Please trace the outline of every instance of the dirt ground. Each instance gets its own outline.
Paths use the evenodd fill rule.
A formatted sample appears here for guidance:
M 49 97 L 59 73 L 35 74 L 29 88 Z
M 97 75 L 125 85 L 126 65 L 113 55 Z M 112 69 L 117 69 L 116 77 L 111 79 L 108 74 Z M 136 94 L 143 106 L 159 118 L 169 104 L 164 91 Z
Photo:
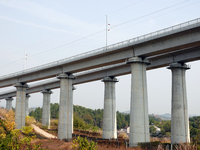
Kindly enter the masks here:
M 121 150 L 141 150 L 141 148 L 129 148 L 127 143 L 129 141 L 123 138 L 119 138 L 118 140 L 103 140 L 101 134 L 96 132 L 82 131 L 78 130 L 74 130 L 72 140 L 76 138 L 78 136 L 80 136 L 84 138 L 86 137 L 89 141 L 94 140 L 92 141 L 97 142 L 98 150 L 116 150 L 114 149 Z M 35 132 L 37 135 L 39 139 L 36 139 L 32 141 L 32 144 L 40 144 L 41 142 L 41 148 L 45 149 L 54 150 L 71 150 L 73 149 L 72 144 L 73 144 L 72 141 L 70 142 L 61 141 L 57 139 L 53 138 L 54 139 L 48 139 L 46 138 L 50 136 L 43 137 L 47 134 L 41 134 L 38 136 L 38 133 L 42 132 L 40 131 L 42 130 L 37 130 L 39 131 Z M 45 129 L 45 131 L 55 136 L 57 136 L 57 129 Z M 151 142 L 155 141 L 159 141 L 166 142 L 168 143 L 169 139 L 167 138 L 168 139 L 151 138 Z M 35 131 L 35 128 L 34 129 Z
M 54 150 L 72 150 L 72 142 L 66 142 L 55 139 L 36 139 L 34 140 L 30 143 L 35 144 L 40 144 L 41 142 L 41 148 L 45 149 Z
M 72 146 L 72 142 L 66 142 L 55 139 L 36 139 L 31 142 L 33 144 L 40 144 L 41 142 L 41 148 L 45 149 L 56 150 L 73 150 Z M 101 143 L 96 146 L 98 146 L 98 150 L 117 150 L 115 149 L 120 150 L 142 150 L 139 148 L 127 148 L 127 149 L 126 148 L 125 146 L 120 146 L 119 148 L 115 145 L 109 144 L 111 145 L 106 145 Z

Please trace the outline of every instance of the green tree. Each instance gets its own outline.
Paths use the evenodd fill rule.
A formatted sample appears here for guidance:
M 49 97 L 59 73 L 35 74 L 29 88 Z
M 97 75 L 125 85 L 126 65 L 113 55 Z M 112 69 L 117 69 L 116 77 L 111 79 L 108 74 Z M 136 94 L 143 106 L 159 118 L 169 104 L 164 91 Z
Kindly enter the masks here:
M 150 126 L 149 129 L 151 134 L 155 134 L 156 132 L 156 128 L 154 126 Z
M 31 111 L 29 114 L 29 116 L 32 116 L 38 121 L 42 119 L 42 108 L 39 107 L 34 110 L 36 111 Z

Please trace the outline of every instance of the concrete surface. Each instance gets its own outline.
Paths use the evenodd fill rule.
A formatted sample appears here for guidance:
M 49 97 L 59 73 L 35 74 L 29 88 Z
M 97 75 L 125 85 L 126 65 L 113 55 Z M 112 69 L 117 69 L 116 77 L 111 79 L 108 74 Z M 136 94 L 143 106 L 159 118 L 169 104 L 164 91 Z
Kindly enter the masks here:
M 171 69 L 172 75 L 172 96 L 171 119 L 171 143 L 173 144 L 183 142 L 183 143 L 188 142 L 190 142 L 189 124 L 188 111 L 187 103 L 186 88 L 185 75 L 185 71 L 190 68 L 187 65 L 178 63 L 173 63 L 169 65 L 168 69 Z
M 24 83 L 18 83 L 13 86 L 15 86 L 17 90 L 16 99 L 15 115 L 15 117 L 16 129 L 20 129 L 25 126 L 26 109 L 26 88 L 28 88 L 28 85 Z
M 50 97 L 52 93 L 52 91 L 50 90 L 44 90 L 42 91 L 43 95 L 43 99 L 42 114 L 42 125 L 44 126 L 48 126 L 48 129 L 50 129 Z
M 58 132 L 58 139 L 63 140 L 65 139 L 68 140 L 72 138 L 72 128 L 73 110 L 73 100 L 72 84 L 72 80 L 76 78 L 71 74 L 67 74 L 63 73 L 58 76 L 58 77 L 60 80 L 60 98 L 59 105 L 60 103 L 59 110 L 59 115 Z
M 131 95 L 130 114 L 130 130 L 129 143 L 129 147 L 137 147 L 137 143 L 148 142 L 150 142 L 149 126 L 148 109 L 147 87 L 146 76 L 146 67 L 149 63 L 150 64 L 148 60 L 142 60 L 142 58 L 138 57 L 133 57 L 128 60 L 127 63 L 131 65 L 131 71 L 132 69 L 131 76 Z
M 28 94 L 26 94 L 26 99 L 25 103 L 27 104 L 25 104 L 26 110 L 26 116 L 28 116 L 29 112 L 29 101 L 30 95 Z
M 7 110 L 11 110 L 12 108 L 12 104 L 13 98 L 11 97 L 9 97 L 5 99 L 6 101 L 6 108 Z
M 157 57 L 150 58 L 151 64 L 147 66 L 147 70 L 149 70 L 163 67 L 168 66 L 171 62 L 175 61 L 176 62 L 188 62 L 198 60 L 200 59 L 200 47 L 196 47 L 196 48 L 187 49 L 187 50 L 179 52 L 174 53 L 170 53 Z M 122 63 L 121 65 L 110 68 L 92 72 L 83 74 L 78 76 L 76 80 L 73 80 L 73 85 L 99 80 L 105 77 L 106 76 L 117 76 L 129 74 L 131 73 L 131 69 L 126 63 Z M 27 93 L 30 93 L 28 94 L 39 92 L 46 89 L 52 89 L 59 88 L 60 86 L 60 82 L 58 81 L 54 82 L 51 82 L 35 86 L 31 86 L 31 87 L 27 89 Z M 14 90 L 12 91 L 10 93 L 10 91 L 2 93 L 0 93 L 0 99 L 4 99 L 8 97 L 15 97 L 16 95 L 16 91 Z
M 117 128 L 116 111 L 116 107 L 115 84 L 115 83 L 119 81 L 115 78 L 111 77 L 106 77 L 101 81 L 105 83 L 104 94 L 104 104 L 103 121 L 103 134 L 102 138 L 105 139 L 117 138 Z

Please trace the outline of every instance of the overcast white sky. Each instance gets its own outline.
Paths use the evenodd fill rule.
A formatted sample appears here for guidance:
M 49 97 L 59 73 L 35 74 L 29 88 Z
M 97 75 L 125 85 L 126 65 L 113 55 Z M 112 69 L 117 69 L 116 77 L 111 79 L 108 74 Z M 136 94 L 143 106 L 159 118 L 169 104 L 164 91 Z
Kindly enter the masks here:
M 111 25 L 111 29 L 108 34 L 108 44 L 112 44 L 165 28 L 194 19 L 199 18 L 200 10 L 200 0 L 146 0 L 72 0 L 33 0 L 20 0 L 16 1 L 12 0 L 0 0 L 0 71 L 0 76 L 23 70 L 24 59 L 24 50 L 26 50 L 28 57 L 26 64 L 26 68 L 30 68 L 85 52 L 105 46 L 105 30 L 106 22 L 105 15 L 108 15 L 108 20 Z M 148 100 L 149 102 L 149 113 L 163 114 L 164 113 L 171 113 L 171 71 L 165 68 L 161 68 L 155 70 L 147 71 Z M 100 81 L 93 82 L 79 85 L 76 85 L 77 89 L 74 93 L 74 104 L 93 109 L 103 108 L 104 94 L 104 84 Z M 190 62 L 191 68 L 186 74 L 189 113 L 192 114 L 200 115 L 200 93 L 199 95 L 200 87 L 200 61 Z M 122 112 L 130 109 L 130 75 L 118 77 L 120 81 L 116 85 L 116 94 L 117 110 Z M 31 94 L 29 107 L 35 107 L 42 106 L 42 93 Z M 59 89 L 56 89 L 52 95 L 51 100 L 52 103 L 59 103 Z M 5 100 L 1 100 L 0 105 L 5 107 Z M 4 91 L 11 88 L 2 88 L 0 92 Z M 15 107 L 15 99 L 12 106 Z

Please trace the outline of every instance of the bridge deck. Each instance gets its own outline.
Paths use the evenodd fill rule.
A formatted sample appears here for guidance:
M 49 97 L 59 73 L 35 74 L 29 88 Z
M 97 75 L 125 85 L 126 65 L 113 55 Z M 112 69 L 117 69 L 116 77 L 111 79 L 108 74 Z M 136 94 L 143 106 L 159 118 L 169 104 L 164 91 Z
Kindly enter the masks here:
M 122 75 L 129 74 L 131 73 L 131 69 L 129 65 L 128 66 L 125 62 L 118 64 L 99 68 L 85 71 L 80 73 L 76 73 L 77 79 L 73 81 L 73 85 L 94 81 L 99 80 L 106 76 L 118 76 Z M 175 51 L 177 52 L 170 53 L 163 55 L 156 56 L 149 58 L 151 61 L 151 65 L 147 66 L 147 70 L 150 70 L 167 66 L 172 62 L 189 62 L 197 60 L 200 60 L 200 46 L 198 47 L 185 49 L 184 52 L 180 51 Z M 45 89 L 53 89 L 58 88 L 60 87 L 60 83 L 58 79 L 51 79 L 49 80 L 30 85 L 28 89 L 27 90 L 27 94 L 29 94 L 39 92 Z M 0 99 L 4 99 L 8 97 L 15 97 L 16 95 L 16 90 L 10 90 L 12 91 L 8 91 L 1 93 L 0 94 Z

